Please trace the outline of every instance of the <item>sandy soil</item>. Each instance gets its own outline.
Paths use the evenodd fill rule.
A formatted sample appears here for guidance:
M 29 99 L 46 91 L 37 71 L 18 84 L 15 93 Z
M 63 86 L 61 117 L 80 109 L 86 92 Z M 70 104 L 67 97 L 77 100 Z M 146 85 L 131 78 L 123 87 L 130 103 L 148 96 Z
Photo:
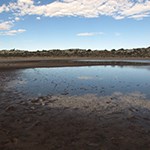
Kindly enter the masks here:
M 25 57 L 27 58 L 21 57 L 15 57 L 5 58 L 0 57 L 0 69 L 15 69 L 22 68 L 47 67 L 56 67 L 73 66 L 84 66 L 101 65 L 137 65 L 150 65 L 150 63 L 138 62 L 122 62 L 121 60 L 135 60 L 133 59 L 139 60 L 143 60 L 143 59 L 144 58 L 83 58 L 85 57 L 81 58 L 74 57 L 70 58 L 62 58 L 44 57 Z M 77 61 L 80 60 L 98 60 L 96 59 L 108 60 L 112 60 L 112 62 L 108 62 L 102 61 L 103 62 L 92 61 L 86 62 L 88 61 Z M 117 62 L 113 61 L 115 60 L 119 60 L 121 61 Z M 148 59 L 144 59 L 145 60 L 147 60 Z
M 119 93 L 114 93 L 113 95 L 102 97 L 98 97 L 95 95 L 71 96 L 63 95 L 41 97 L 34 99 L 23 99 L 22 94 L 12 93 L 9 90 L 0 95 L 0 150 L 121 150 L 150 150 L 150 101 L 146 100 L 144 96 L 138 93 L 133 93 L 126 95 Z

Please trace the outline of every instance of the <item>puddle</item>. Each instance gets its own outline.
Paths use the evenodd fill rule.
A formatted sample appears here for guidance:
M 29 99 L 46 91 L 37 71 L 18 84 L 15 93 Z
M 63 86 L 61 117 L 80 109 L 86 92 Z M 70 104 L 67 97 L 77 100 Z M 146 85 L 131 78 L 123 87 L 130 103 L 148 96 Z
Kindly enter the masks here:
M 51 68 L 47 68 L 25 69 L 19 70 L 15 72 L 16 78 L 14 77 L 3 86 L 11 89 L 22 93 L 27 96 L 36 97 L 50 95 L 76 95 L 95 94 L 99 96 L 103 96 L 110 95 L 115 92 L 120 92 L 126 94 L 135 92 L 140 93 L 146 95 L 146 97 L 150 98 L 150 71 L 149 66 L 139 66 L 141 67 L 135 66 L 126 66 L 122 67 L 118 66 L 93 66 L 89 67 L 71 67 Z M 10 76 L 10 72 L 5 72 L 5 77 Z

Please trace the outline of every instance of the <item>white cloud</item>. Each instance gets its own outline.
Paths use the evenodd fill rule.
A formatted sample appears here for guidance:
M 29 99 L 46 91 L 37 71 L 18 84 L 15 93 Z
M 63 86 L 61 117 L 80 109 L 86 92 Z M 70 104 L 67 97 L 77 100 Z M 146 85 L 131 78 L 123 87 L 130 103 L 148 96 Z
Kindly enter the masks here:
M 18 0 L 18 3 L 22 3 L 31 5 L 32 4 L 34 3 L 33 0 Z
M 14 36 L 15 35 L 22 33 L 26 31 L 25 29 L 20 29 L 16 30 L 10 30 L 3 32 L 0 33 L 0 35 Z
M 19 21 L 21 19 L 19 17 L 15 17 L 15 21 Z
M 3 11 L 7 12 L 10 11 L 9 7 L 4 4 L 1 6 L 0 7 L 0 13 L 5 12 Z
M 41 2 L 42 1 L 38 1 L 37 4 L 40 4 Z
M 59 0 L 52 2 L 47 3 L 49 4 L 42 5 L 42 3 L 38 2 L 36 3 L 39 5 L 36 5 L 34 0 L 19 0 L 15 3 L 11 3 L 7 6 L 4 5 L 0 7 L 0 13 L 4 11 L 11 11 L 15 14 L 24 16 L 25 15 L 38 15 L 51 17 L 66 16 L 70 16 L 91 17 L 98 17 L 102 15 L 111 16 L 116 19 L 122 19 L 127 17 L 130 18 L 139 19 L 150 16 L 150 0 L 99 0 Z
M 5 5 L 1 5 L 3 6 L 0 6 L 0 12 L 1 14 L 4 10 L 5 12 Z
M 13 25 L 12 21 L 6 21 L 1 23 L 0 24 L 0 30 L 10 30 L 11 29 Z
M 147 0 L 143 3 L 137 3 L 133 5 L 135 6 L 128 8 L 130 9 L 127 9 L 120 13 L 123 15 L 128 16 L 137 15 L 141 15 L 146 13 L 150 15 L 150 1 L 148 0 Z
M 145 17 L 149 17 L 149 14 L 143 13 L 144 14 L 139 14 L 133 15 L 129 18 L 133 18 L 139 20 L 140 20 Z
M 101 32 L 85 32 L 83 33 L 78 33 L 77 36 L 90 36 L 103 35 L 105 33 Z
M 37 20 L 40 20 L 42 18 L 40 17 L 36 17 Z

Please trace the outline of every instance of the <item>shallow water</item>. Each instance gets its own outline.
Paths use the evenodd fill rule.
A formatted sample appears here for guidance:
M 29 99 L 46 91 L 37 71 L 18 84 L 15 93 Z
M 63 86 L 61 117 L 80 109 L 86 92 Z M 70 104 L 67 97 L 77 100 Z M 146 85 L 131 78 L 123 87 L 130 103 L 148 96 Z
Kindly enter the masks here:
M 150 66 L 144 66 L 140 67 L 136 66 L 126 66 L 122 67 L 118 66 L 92 66 L 90 67 L 71 67 L 49 68 L 45 68 L 25 69 L 10 71 L 1 72 L 1 76 L 3 73 L 3 78 L 10 78 L 6 80 L 0 78 L 2 86 L 3 84 L 3 89 L 12 90 L 16 91 L 25 95 L 29 97 L 34 97 L 50 95 L 78 95 L 91 94 L 95 94 L 99 96 L 111 95 L 115 92 L 120 92 L 125 94 L 130 93 L 138 93 L 143 94 L 150 99 Z

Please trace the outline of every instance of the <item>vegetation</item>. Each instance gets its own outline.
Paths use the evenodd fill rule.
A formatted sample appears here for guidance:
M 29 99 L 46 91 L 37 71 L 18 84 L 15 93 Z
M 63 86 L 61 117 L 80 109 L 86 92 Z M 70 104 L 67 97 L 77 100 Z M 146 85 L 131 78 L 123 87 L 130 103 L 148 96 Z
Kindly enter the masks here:
M 53 50 L 46 50 L 38 51 L 40 50 L 35 51 L 31 51 L 17 50 L 14 49 L 10 50 L 1 50 L 0 53 L 0 57 L 23 57 L 38 56 L 59 57 L 103 57 L 101 58 L 108 57 L 124 57 L 122 58 L 129 57 L 135 57 L 150 58 L 150 47 L 146 48 L 142 48 L 130 49 L 123 49 L 123 48 L 118 50 L 112 49 L 111 51 L 105 50 L 95 50 L 87 49 L 89 50 L 79 49 L 75 49 L 61 50 L 57 49 Z

